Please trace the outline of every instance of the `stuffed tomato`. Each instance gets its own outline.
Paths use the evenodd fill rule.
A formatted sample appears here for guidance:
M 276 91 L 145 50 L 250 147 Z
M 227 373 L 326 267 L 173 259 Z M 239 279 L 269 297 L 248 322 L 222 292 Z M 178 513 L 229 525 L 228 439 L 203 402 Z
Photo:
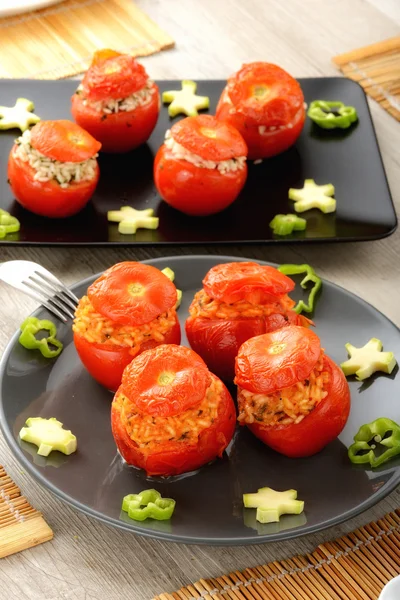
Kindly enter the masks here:
M 247 146 L 239 132 L 231 126 L 217 121 L 215 117 L 207 115 L 186 118 L 174 124 L 166 134 L 165 142 L 160 148 L 155 158 L 154 167 L 154 179 L 158 192 L 164 201 L 181 212 L 195 216 L 204 216 L 218 213 L 233 203 L 244 186 L 247 176 L 247 167 L 246 162 Z
M 26 130 L 16 141 L 10 153 L 8 163 L 8 179 L 15 198 L 24 208 L 36 214 L 52 218 L 61 218 L 73 215 L 81 210 L 93 195 L 99 179 L 99 169 L 96 158 L 101 146 L 90 134 L 74 123 L 66 120 L 40 121 L 30 130 Z
M 308 325 L 312 322 L 293 311 L 295 303 L 288 295 L 295 285 L 291 279 L 271 266 L 262 266 L 253 262 L 236 262 L 217 265 L 208 272 L 203 281 L 203 289 L 196 293 L 189 309 L 190 315 L 185 324 L 187 337 L 191 346 L 204 360 L 211 371 L 226 381 L 234 379 L 235 359 L 242 343 L 252 337 L 281 328 L 290 324 Z
M 124 372 L 121 385 L 115 395 L 112 405 L 112 431 L 119 451 L 128 464 L 144 469 L 148 475 L 175 475 L 194 470 L 221 456 L 233 437 L 236 421 L 235 407 L 231 396 L 222 382 L 208 370 L 203 360 L 189 348 L 173 345 L 162 345 L 145 352 L 133 360 Z
M 72 104 L 71 112 L 76 122 L 89 132 L 102 143 L 102 151 L 112 153 L 118 153 L 127 152 L 136 148 L 146 142 L 150 136 L 156 124 L 159 114 L 160 100 L 158 87 L 149 77 L 144 68 L 132 56 L 116 52 L 112 50 L 102 50 L 95 53 L 91 64 L 76 92 L 71 100 Z
M 317 453 L 338 436 L 344 427 L 348 418 L 350 409 L 350 393 L 348 384 L 342 370 L 321 349 L 319 337 L 312 331 L 298 326 L 290 326 L 280 330 L 250 339 L 241 346 L 236 361 L 236 373 L 235 382 L 238 388 L 239 423 L 247 426 L 256 436 L 273 449 L 289 457 L 305 457 Z
M 248 158 L 253 159 L 267 158 L 278 154 L 286 150 L 294 144 L 303 129 L 306 115 L 303 93 L 299 84 L 292 76 L 276 65 L 263 62 L 256 62 L 245 65 L 236 73 L 228 79 L 227 85 L 223 91 L 217 106 L 216 114 L 217 118 L 234 126 L 243 135 L 248 147 Z
M 108 389 L 115 391 L 121 383 L 123 371 L 133 358 L 145 350 L 164 344 L 180 344 L 180 327 L 176 312 L 177 294 L 174 284 L 160 271 L 154 267 L 136 262 L 121 262 L 110 268 L 88 288 L 87 295 L 81 298 L 75 313 L 73 328 L 75 346 L 82 362 L 93 378 Z

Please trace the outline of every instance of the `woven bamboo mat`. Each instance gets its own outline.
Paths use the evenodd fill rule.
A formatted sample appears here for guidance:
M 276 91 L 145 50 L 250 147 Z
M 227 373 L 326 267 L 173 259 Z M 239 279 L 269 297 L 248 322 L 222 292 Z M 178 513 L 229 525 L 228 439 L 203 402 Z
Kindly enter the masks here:
M 50 540 L 53 536 L 53 532 L 44 520 L 41 514 L 30 505 L 26 498 L 22 496 L 19 488 L 7 474 L 3 467 L 0 465 L 0 558 L 7 556 Z
M 371 523 L 337 540 L 320 545 L 313 553 L 278 562 L 274 562 L 256 567 L 234 572 L 215 579 L 203 579 L 176 592 L 161 594 L 152 600 L 194 600 L 199 598 L 206 600 L 377 600 L 382 589 L 387 582 L 400 573 L 400 509 L 375 522 Z
M 119 51 L 128 52 L 136 56 L 145 56 L 173 46 L 175 41 L 160 28 L 130 0 L 67 0 L 52 7 L 17 16 L 0 19 L 0 78 L 24 78 L 57 79 L 75 75 L 87 69 L 94 51 L 103 48 L 111 48 Z
M 333 62 L 338 66 L 345 76 L 361 84 L 368 95 L 375 100 L 397 120 L 400 121 L 400 37 L 395 37 L 334 57 Z

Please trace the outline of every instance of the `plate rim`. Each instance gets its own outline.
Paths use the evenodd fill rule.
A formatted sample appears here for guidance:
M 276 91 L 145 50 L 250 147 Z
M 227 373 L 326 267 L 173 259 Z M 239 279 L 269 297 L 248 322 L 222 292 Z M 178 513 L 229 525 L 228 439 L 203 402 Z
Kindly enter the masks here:
M 74 499 L 47 480 L 36 467 L 25 455 L 14 437 L 11 429 L 7 426 L 4 411 L 4 399 L 2 393 L 2 385 L 9 356 L 19 336 L 17 329 L 7 344 L 0 361 L 0 428 L 5 440 L 13 455 L 18 461 L 40 485 L 73 508 L 86 515 L 94 518 L 109 526 L 148 538 L 164 541 L 194 545 L 224 546 L 255 545 L 298 538 L 322 531 L 350 520 L 375 505 L 390 494 L 400 484 L 400 468 L 391 482 L 383 486 L 369 498 L 349 511 L 341 515 L 331 518 L 322 525 L 318 524 L 304 527 L 296 532 L 296 528 L 284 530 L 280 532 L 262 535 L 255 535 L 247 537 L 218 538 L 196 537 L 160 532 L 150 529 L 141 529 L 138 525 L 132 524 L 106 516 L 102 513 L 91 508 Z M 277 267 L 278 263 L 246 257 L 219 254 L 197 254 L 191 255 L 166 256 L 147 259 L 139 262 L 152 265 L 177 259 L 185 261 L 194 260 L 200 261 L 207 260 L 226 262 L 239 261 L 252 261 Z M 374 306 L 356 294 L 327 279 L 322 278 L 322 282 L 341 291 L 372 309 L 382 317 L 400 333 L 400 327 Z M 73 291 L 76 287 L 85 285 L 101 275 L 104 270 L 78 281 L 68 287 Z M 35 316 L 45 308 L 41 305 L 29 316 Z

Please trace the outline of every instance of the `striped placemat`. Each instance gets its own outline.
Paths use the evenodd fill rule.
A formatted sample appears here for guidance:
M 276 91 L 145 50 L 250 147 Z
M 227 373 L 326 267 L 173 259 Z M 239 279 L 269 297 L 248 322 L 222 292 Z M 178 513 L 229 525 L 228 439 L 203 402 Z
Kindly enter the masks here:
M 201 580 L 172 593 L 163 593 L 152 600 L 195 600 L 200 598 L 206 600 L 377 600 L 382 589 L 387 582 L 400 573 L 400 510 L 396 510 L 376 522 L 372 522 L 334 541 L 322 544 L 313 553 L 303 556 L 297 556 L 287 560 L 277 561 L 214 578 Z
M 19 488 L 7 474 L 4 468 L 0 465 L 0 558 L 7 556 L 42 543 L 51 540 L 53 536 L 53 532 L 42 517 L 41 513 L 32 507 L 24 496 L 22 496 Z
M 375 100 L 389 113 L 400 122 L 400 37 L 395 37 L 336 56 L 332 59 L 346 77 L 358 82 L 365 90 L 368 95 Z
M 104 48 L 111 48 L 118 51 L 130 53 L 136 56 L 145 56 L 174 46 L 174 40 L 137 7 L 132 0 L 67 0 L 52 7 L 12 17 L 0 19 L 0 78 L 24 78 L 57 79 L 75 75 L 87 69 L 94 51 Z

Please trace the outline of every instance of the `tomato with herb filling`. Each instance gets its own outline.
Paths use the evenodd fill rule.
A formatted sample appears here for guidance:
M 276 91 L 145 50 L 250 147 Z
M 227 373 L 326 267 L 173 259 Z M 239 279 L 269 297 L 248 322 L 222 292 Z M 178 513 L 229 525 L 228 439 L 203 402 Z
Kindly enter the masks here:
M 201 115 L 194 117 L 188 117 L 174 124 L 166 136 L 165 141 L 157 153 L 154 164 L 154 180 L 158 191 L 163 200 L 176 209 L 189 215 L 202 216 L 214 214 L 225 209 L 237 198 L 245 183 L 247 176 L 246 158 L 247 154 L 247 146 L 239 132 L 230 125 L 219 122 L 215 117 L 208 115 Z
M 210 370 L 226 381 L 233 381 L 235 360 L 240 346 L 249 338 L 293 324 L 308 325 L 312 322 L 293 311 L 295 303 L 287 294 L 294 289 L 294 282 L 273 267 L 259 265 L 253 262 L 236 262 L 217 265 L 208 272 L 203 281 L 203 289 L 197 292 L 189 309 L 190 315 L 185 324 L 187 337 L 191 346 L 206 362 Z
M 125 368 L 139 353 L 162 344 L 180 344 L 180 327 L 176 312 L 177 293 L 174 284 L 160 271 L 154 267 L 140 263 L 127 261 L 115 265 L 109 269 L 88 288 L 87 296 L 81 298 L 75 314 L 75 318 L 73 326 L 75 346 L 82 362 L 93 378 L 108 389 L 115 391 L 121 383 L 122 374 Z
M 322 351 L 318 337 L 313 331 L 297 326 L 290 326 L 280 330 L 249 339 L 240 347 L 236 362 L 236 373 L 235 382 L 238 388 L 239 423 L 247 426 L 256 436 L 273 449 L 289 457 L 305 457 L 317 453 L 338 436 L 344 427 L 348 418 L 350 409 L 350 393 L 348 384 L 342 370 Z
M 232 398 L 224 384 L 213 374 L 209 372 L 203 360 L 189 348 L 173 345 L 161 345 L 140 355 L 131 362 L 124 372 L 121 385 L 114 397 L 111 414 L 113 435 L 119 451 L 128 464 L 144 469 L 148 475 L 176 475 L 194 470 L 221 456 L 231 440 L 235 429 L 236 417 L 235 407 Z
M 91 64 L 76 92 L 72 97 L 72 114 L 76 122 L 89 132 L 102 143 L 102 151 L 112 153 L 119 153 L 131 151 L 146 142 L 150 136 L 156 124 L 159 114 L 160 100 L 158 87 L 149 77 L 144 68 L 132 56 L 109 50 L 103 50 L 95 53 Z
M 247 143 L 249 159 L 258 159 L 267 158 L 278 154 L 286 150 L 294 144 L 303 129 L 306 115 L 303 93 L 299 84 L 294 78 L 281 68 L 273 64 L 262 62 L 255 62 L 243 65 L 239 71 L 229 78 L 218 103 L 216 113 L 217 118 L 232 125 L 238 129 Z
M 36 214 L 52 218 L 62 218 L 77 214 L 87 203 L 95 191 L 99 178 L 99 169 L 96 159 L 97 153 L 102 145 L 77 124 L 66 120 L 40 121 L 30 130 L 24 132 L 16 141 L 10 153 L 8 163 L 8 180 L 16 200 L 26 209 Z

